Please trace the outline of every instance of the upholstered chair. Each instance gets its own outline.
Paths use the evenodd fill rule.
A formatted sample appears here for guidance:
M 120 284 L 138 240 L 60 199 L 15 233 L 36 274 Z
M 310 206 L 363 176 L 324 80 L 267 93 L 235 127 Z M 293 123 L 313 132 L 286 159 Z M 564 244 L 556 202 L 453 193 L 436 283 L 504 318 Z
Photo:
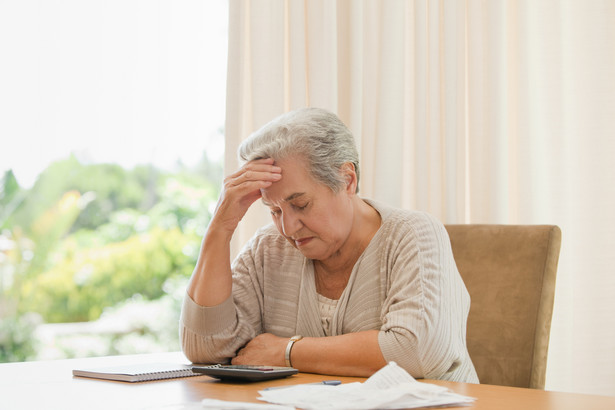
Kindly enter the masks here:
M 471 297 L 471 304 L 467 329 L 467 346 L 481 383 L 543 389 L 545 384 L 546 365 L 555 287 L 556 273 L 561 243 L 561 231 L 557 226 L 545 225 L 524 226 L 506 225 L 447 225 L 455 260 Z

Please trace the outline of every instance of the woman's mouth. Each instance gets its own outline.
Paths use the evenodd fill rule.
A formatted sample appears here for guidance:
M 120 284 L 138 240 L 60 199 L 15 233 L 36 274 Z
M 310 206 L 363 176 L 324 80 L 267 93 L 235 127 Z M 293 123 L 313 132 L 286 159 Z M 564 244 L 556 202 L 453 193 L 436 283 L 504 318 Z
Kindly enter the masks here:
M 305 245 L 310 242 L 313 238 L 311 237 L 306 237 L 304 238 L 294 239 L 295 244 L 298 248 Z

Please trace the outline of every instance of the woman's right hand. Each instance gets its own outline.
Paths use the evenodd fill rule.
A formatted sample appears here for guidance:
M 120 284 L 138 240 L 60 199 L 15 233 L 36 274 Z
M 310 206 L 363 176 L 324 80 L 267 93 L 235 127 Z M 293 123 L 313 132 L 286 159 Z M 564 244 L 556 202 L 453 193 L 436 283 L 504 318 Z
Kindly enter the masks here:
M 214 213 L 212 218 L 211 225 L 216 226 L 225 230 L 232 234 L 233 233 L 251 205 L 261 197 L 261 189 L 269 187 L 273 183 L 279 181 L 282 177 L 280 167 L 274 165 L 274 161 L 271 157 L 248 162 L 237 171 L 225 178 L 223 188 Z

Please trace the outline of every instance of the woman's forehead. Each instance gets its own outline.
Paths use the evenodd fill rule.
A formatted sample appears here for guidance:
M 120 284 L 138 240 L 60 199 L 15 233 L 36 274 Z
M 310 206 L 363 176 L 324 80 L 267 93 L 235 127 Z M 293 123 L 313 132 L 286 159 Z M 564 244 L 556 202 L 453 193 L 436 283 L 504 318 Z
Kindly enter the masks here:
M 281 200 L 283 202 L 290 202 L 296 199 L 300 199 L 307 196 L 307 192 L 295 192 L 286 197 Z M 262 201 L 264 205 L 269 206 L 273 206 L 274 204 L 267 201 L 266 193 L 264 188 L 262 191 L 261 189 L 262 197 Z
M 289 159 L 285 159 L 280 161 L 276 161 L 275 165 L 279 166 L 282 170 L 281 174 L 282 178 L 274 183 L 269 187 L 261 189 L 262 201 L 267 205 L 279 205 L 283 203 L 317 194 L 321 190 L 326 188 L 323 184 L 316 180 L 306 167 L 304 162 Z

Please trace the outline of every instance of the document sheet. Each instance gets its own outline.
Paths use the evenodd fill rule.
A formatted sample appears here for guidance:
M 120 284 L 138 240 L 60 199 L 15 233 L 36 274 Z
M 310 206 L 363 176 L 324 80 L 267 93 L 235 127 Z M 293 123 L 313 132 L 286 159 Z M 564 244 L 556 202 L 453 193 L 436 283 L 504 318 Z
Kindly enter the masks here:
M 476 399 L 454 393 L 444 387 L 418 381 L 395 363 L 391 362 L 362 383 L 350 383 L 334 386 L 305 384 L 259 391 L 259 399 L 270 403 L 291 406 L 307 410 L 312 409 L 326 410 L 331 409 L 409 409 L 413 408 L 470 405 Z

